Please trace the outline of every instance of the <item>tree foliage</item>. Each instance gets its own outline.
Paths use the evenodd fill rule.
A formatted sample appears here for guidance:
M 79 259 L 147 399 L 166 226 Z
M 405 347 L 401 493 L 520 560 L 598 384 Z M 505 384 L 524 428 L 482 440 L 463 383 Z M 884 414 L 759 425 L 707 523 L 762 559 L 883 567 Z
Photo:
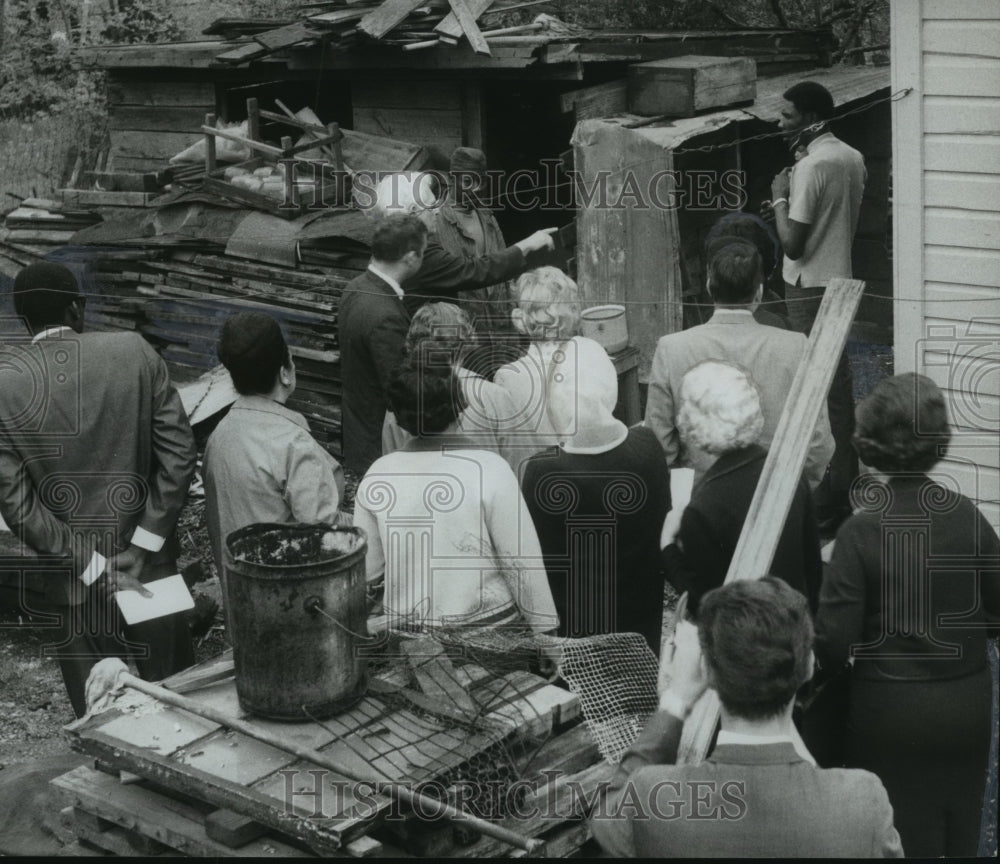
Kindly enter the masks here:
M 36 119 L 69 107 L 102 109 L 104 100 L 101 75 L 82 69 L 79 52 L 82 45 L 157 42 L 178 38 L 180 30 L 171 11 L 169 0 L 0 0 L 0 113 L 29 120 Z

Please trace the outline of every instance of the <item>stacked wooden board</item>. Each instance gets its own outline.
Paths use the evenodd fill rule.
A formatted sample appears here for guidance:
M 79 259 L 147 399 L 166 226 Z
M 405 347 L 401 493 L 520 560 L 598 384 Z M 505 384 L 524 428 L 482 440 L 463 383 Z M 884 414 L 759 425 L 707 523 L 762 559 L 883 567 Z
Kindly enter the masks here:
M 296 269 L 263 264 L 223 254 L 177 248 L 138 261 L 103 256 L 96 265 L 97 300 L 117 312 L 139 308 L 141 316 L 135 327 L 155 346 L 170 364 L 208 371 L 219 363 L 216 351 L 219 329 L 228 315 L 240 310 L 258 310 L 273 315 L 282 325 L 297 366 L 297 386 L 288 406 L 305 415 L 316 438 L 335 455 L 340 455 L 341 395 L 337 333 L 337 307 L 343 287 L 357 273 L 341 268 Z
M 76 232 L 101 220 L 100 216 L 91 210 L 77 209 L 61 202 L 38 198 L 30 198 L 22 200 L 5 214 L 0 232 L 0 273 L 12 279 L 23 267 L 42 259 L 52 251 L 65 245 Z
M 53 782 L 65 798 L 64 825 L 68 836 L 120 854 L 126 850 L 221 856 L 303 854 L 367 856 L 386 854 L 480 857 L 510 855 L 512 847 L 488 837 L 463 836 L 447 823 L 426 824 L 379 792 L 363 802 L 333 772 L 211 721 L 126 688 L 108 711 L 82 719 L 66 729 L 73 747 L 100 760 L 104 775 L 83 767 Z M 377 675 L 367 696 L 351 710 L 322 722 L 278 723 L 241 715 L 232 680 L 215 681 L 214 669 L 225 670 L 228 661 L 223 656 L 163 682 L 200 704 L 276 733 L 360 771 L 380 771 L 394 783 L 426 783 L 450 773 L 467 777 L 464 768 L 496 745 L 430 711 L 386 701 L 399 689 L 398 673 Z M 578 850 L 590 836 L 581 816 L 584 799 L 610 774 L 581 718 L 576 696 L 526 672 L 491 673 L 473 664 L 454 667 L 470 701 L 503 723 L 508 715 L 530 718 L 534 737 L 545 744 L 515 757 L 526 796 L 519 809 L 523 817 L 508 816 L 498 822 L 525 836 L 544 838 L 549 856 L 566 856 Z M 500 698 L 511 675 L 518 678 L 516 695 Z

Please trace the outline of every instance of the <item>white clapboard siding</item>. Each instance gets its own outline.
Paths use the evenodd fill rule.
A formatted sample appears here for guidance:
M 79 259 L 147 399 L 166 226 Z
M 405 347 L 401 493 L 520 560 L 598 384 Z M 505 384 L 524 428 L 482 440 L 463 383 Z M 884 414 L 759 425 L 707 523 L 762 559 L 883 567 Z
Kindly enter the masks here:
M 992 58 L 928 54 L 924 56 L 923 71 L 924 96 L 995 97 L 1000 91 L 1000 65 Z
M 927 207 L 951 208 L 1000 212 L 1000 174 L 961 174 L 950 172 L 929 171 L 925 173 L 924 204 Z
M 926 373 L 945 391 L 954 432 L 951 448 L 937 469 L 954 479 L 961 492 L 975 499 L 995 527 L 1000 527 L 1000 301 L 1000 0 L 893 0 L 892 9 L 893 91 L 912 90 L 893 105 L 895 361 L 896 370 Z

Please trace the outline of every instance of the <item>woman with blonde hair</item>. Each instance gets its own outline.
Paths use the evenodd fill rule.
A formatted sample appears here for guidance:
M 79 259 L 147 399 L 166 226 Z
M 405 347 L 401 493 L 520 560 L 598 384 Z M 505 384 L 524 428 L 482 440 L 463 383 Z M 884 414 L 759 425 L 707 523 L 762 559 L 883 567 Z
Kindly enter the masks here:
M 530 342 L 524 356 L 502 367 L 495 373 L 494 382 L 508 394 L 514 411 L 505 429 L 512 445 L 520 451 L 516 462 L 520 465 L 533 454 L 564 442 L 575 427 L 575 422 L 567 422 L 563 429 L 556 429 L 547 410 L 551 386 L 569 376 L 585 386 L 584 380 L 573 373 L 581 358 L 595 349 L 605 351 L 598 343 L 578 335 L 581 309 L 580 291 L 575 282 L 556 267 L 546 266 L 524 273 L 515 284 L 517 306 L 512 313 L 512 323 Z
M 677 425 L 689 466 L 695 469 L 697 477 L 690 502 L 683 511 L 675 536 L 660 539 L 668 544 L 662 554 L 667 579 L 680 591 L 689 591 L 689 609 L 695 614 L 702 595 L 724 582 L 768 453 L 757 442 L 764 424 L 759 393 L 748 373 L 733 364 L 707 360 L 690 369 L 682 379 Z M 800 478 L 770 571 L 806 596 L 811 609 L 815 610 L 822 575 L 818 532 L 808 483 Z

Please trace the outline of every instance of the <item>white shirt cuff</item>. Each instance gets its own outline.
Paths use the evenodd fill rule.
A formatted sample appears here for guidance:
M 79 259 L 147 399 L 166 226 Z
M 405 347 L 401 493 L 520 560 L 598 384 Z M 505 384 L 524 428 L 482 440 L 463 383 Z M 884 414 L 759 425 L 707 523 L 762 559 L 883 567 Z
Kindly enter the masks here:
M 131 543 L 150 552 L 159 552 L 164 544 L 165 538 L 154 534 L 139 526 L 135 530 L 131 538 Z
M 84 584 L 88 586 L 94 583 L 103 573 L 106 567 L 107 559 L 103 556 L 95 551 L 92 555 L 91 561 L 80 577 Z

